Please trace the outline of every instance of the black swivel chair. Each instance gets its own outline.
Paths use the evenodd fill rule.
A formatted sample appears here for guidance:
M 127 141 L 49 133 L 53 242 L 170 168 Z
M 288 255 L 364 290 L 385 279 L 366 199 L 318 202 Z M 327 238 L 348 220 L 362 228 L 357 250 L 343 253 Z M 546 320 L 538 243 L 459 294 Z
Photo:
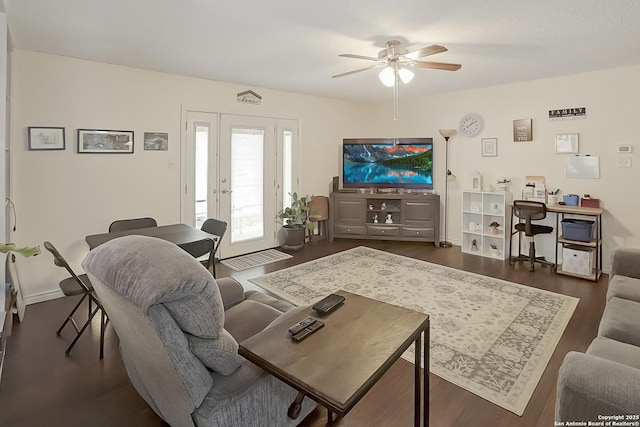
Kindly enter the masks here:
M 149 217 L 143 218 L 127 219 L 121 220 L 117 220 L 111 223 L 109 227 L 109 233 L 118 231 L 135 229 L 151 227 L 156 227 L 158 222 L 154 219 Z
M 53 255 L 55 265 L 66 269 L 72 276 L 63 280 L 59 283 L 59 287 L 65 296 L 83 295 L 57 331 L 56 335 L 60 335 L 65 326 L 70 322 L 76 331 L 76 336 L 65 352 L 67 356 L 97 313 L 99 310 L 101 314 L 100 343 L 100 359 L 103 359 L 104 339 L 104 329 L 108 320 L 103 308 L 94 291 L 91 283 L 86 274 L 78 275 L 74 272 L 66 261 L 52 243 L 45 241 L 43 246 Z M 83 301 L 88 298 L 89 302 L 89 313 L 86 321 L 80 329 L 73 316 Z
M 522 200 L 515 200 L 513 203 L 513 214 L 511 218 L 511 228 L 512 232 L 509 241 L 509 263 L 513 264 L 517 261 L 526 261 L 530 262 L 529 271 L 534 271 L 535 262 L 550 266 L 552 270 L 555 269 L 555 264 L 546 260 L 541 256 L 537 257 L 535 254 L 535 247 L 534 236 L 540 234 L 548 234 L 553 232 L 553 227 L 533 223 L 533 221 L 538 221 L 546 218 L 546 205 L 541 202 Z M 523 232 L 530 239 L 529 250 L 529 254 L 525 255 L 521 253 L 521 236 Z M 511 258 L 511 244 L 512 238 L 515 233 L 519 233 L 518 244 L 518 256 Z M 515 232 L 513 225 L 513 216 L 517 217 L 519 221 L 515 226 Z

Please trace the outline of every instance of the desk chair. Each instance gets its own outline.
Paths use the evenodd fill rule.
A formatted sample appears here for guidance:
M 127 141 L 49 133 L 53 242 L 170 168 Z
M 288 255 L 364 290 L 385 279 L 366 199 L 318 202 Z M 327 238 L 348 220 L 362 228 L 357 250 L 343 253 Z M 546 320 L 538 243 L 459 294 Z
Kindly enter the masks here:
M 311 200 L 308 203 L 309 213 L 309 220 L 313 223 L 317 223 L 318 235 L 314 237 L 313 230 L 307 230 L 308 235 L 307 238 L 310 241 L 315 238 L 322 239 L 326 239 L 327 233 L 326 227 L 329 216 L 329 198 L 326 196 L 313 196 Z M 315 224 L 314 225 L 315 230 Z
M 143 218 L 129 219 L 117 220 L 111 223 L 109 227 L 109 232 L 114 232 L 118 231 L 135 229 L 151 227 L 156 227 L 157 223 L 155 219 L 148 217 Z
M 68 356 L 70 352 L 87 327 L 88 327 L 99 310 L 101 314 L 100 341 L 100 349 L 99 358 L 103 360 L 104 338 L 104 329 L 108 320 L 101 303 L 98 299 L 94 291 L 92 284 L 86 274 L 78 275 L 74 272 L 66 261 L 52 243 L 45 241 L 43 246 L 53 255 L 55 265 L 66 269 L 71 276 L 63 280 L 59 283 L 59 287 L 65 296 L 83 295 L 57 331 L 55 335 L 59 336 L 66 325 L 70 321 L 76 332 L 76 336 L 64 353 Z M 83 301 L 88 298 L 89 302 L 89 307 L 88 318 L 80 329 L 73 316 Z M 91 307 L 95 304 L 95 308 Z
M 544 265 L 548 265 L 554 270 L 555 264 L 546 260 L 541 256 L 536 258 L 534 236 L 540 234 L 548 234 L 553 232 L 553 227 L 533 223 L 532 221 L 538 221 L 546 218 L 546 206 L 543 202 L 538 202 L 522 200 L 515 200 L 513 203 L 513 214 L 511 217 L 511 228 L 512 232 L 509 241 L 509 264 L 511 265 L 518 261 L 530 261 L 529 271 L 534 271 L 535 261 Z M 525 255 L 521 253 L 521 236 L 523 232 L 530 239 L 529 248 L 529 254 Z M 518 256 L 514 257 L 511 256 L 511 244 L 512 238 L 515 233 L 519 233 L 518 242 Z M 517 217 L 519 221 L 515 226 L 515 232 L 513 225 L 513 216 Z
M 223 237 L 226 231 L 227 227 L 227 222 L 220 220 L 210 218 L 205 221 L 201 227 L 201 230 L 212 235 L 212 237 L 214 244 L 213 248 L 210 252 L 210 256 L 207 264 L 207 268 L 212 272 L 214 278 L 216 277 L 215 256 L 218 250 Z

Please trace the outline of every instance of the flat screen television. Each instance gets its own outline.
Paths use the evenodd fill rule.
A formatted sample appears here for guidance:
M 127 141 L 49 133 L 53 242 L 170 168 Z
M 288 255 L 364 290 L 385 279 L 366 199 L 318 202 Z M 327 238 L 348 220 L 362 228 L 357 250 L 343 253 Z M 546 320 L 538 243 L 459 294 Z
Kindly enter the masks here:
M 433 138 L 398 138 L 396 145 L 393 138 L 369 138 L 365 139 L 343 139 L 343 188 L 395 188 L 418 189 L 433 189 Z

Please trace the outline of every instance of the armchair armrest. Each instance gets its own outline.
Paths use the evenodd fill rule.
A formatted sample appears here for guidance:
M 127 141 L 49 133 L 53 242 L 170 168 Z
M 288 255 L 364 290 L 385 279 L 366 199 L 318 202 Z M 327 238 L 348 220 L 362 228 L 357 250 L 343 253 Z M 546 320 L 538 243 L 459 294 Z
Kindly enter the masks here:
M 640 393 L 640 370 L 632 367 L 587 354 L 575 352 L 569 352 L 566 356 L 560 369 L 557 384 L 557 390 L 555 414 L 555 421 L 603 421 L 597 416 L 612 415 L 640 414 L 640 402 L 637 397 Z
M 613 256 L 610 278 L 616 275 L 618 275 L 636 278 L 640 278 L 640 249 L 622 248 L 616 250 Z
M 226 277 L 224 278 L 216 279 L 217 284 L 219 288 L 225 311 L 241 302 L 245 299 L 244 293 L 244 289 L 241 284 L 232 278 Z

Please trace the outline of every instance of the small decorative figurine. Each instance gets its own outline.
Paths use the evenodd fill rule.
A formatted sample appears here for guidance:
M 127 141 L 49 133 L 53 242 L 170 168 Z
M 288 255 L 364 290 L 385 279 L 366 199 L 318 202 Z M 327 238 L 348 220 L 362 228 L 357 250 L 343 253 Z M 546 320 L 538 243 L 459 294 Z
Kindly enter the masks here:
M 373 223 L 377 223 L 376 224 L 379 222 L 378 219 L 378 214 L 374 214 L 373 217 Z
M 476 239 L 473 239 L 471 243 L 470 251 L 478 251 L 478 248 Z
M 386 203 L 384 202 L 382 202 L 381 206 L 381 210 L 386 210 Z
M 388 213 L 385 222 L 387 224 L 393 224 L 392 214 L 390 213 Z

